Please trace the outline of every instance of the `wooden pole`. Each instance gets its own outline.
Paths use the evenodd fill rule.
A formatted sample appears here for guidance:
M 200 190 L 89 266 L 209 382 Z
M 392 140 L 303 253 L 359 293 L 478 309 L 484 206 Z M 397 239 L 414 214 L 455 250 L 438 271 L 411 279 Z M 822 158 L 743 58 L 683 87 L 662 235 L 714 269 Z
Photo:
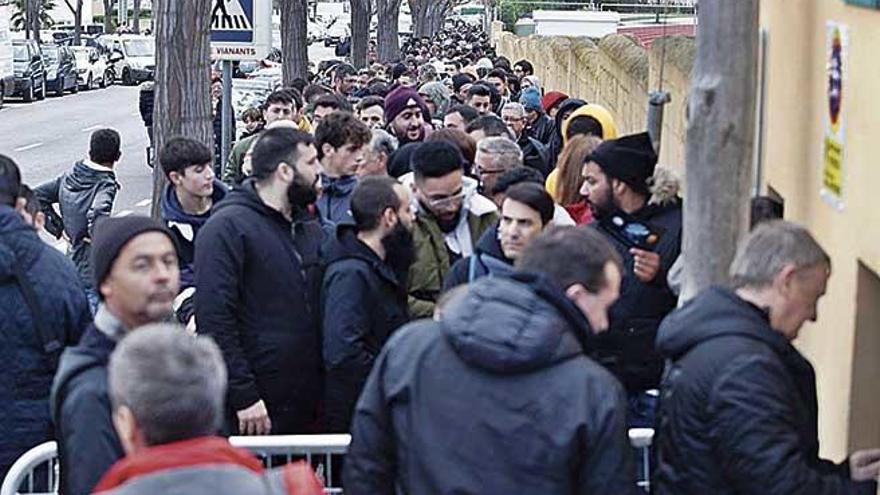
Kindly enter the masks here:
M 684 275 L 682 297 L 685 301 L 711 285 L 725 282 L 740 237 L 746 232 L 748 223 L 750 180 L 752 172 L 759 45 L 759 0 L 702 0 L 700 4 L 696 59 L 691 81 L 686 156 L 686 195 L 684 205 L 684 235 L 683 239 Z

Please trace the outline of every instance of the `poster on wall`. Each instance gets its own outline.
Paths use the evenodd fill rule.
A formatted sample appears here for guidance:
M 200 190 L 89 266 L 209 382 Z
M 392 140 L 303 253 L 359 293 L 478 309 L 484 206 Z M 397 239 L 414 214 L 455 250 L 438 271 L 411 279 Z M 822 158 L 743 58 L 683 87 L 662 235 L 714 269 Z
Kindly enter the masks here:
M 847 26 L 830 20 L 826 25 L 827 47 L 826 71 L 827 87 L 827 105 L 825 115 L 825 133 L 823 141 L 822 180 L 821 196 L 836 209 L 843 209 L 843 194 L 844 190 L 843 177 L 845 162 L 845 139 L 846 135 L 845 112 L 848 96 L 845 85 L 847 78 L 848 63 L 849 31 Z

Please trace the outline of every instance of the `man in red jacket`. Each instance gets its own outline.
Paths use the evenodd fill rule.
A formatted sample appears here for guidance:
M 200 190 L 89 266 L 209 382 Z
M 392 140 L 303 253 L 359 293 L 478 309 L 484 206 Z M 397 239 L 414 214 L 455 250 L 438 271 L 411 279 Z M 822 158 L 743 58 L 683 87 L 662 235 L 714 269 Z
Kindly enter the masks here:
M 117 495 L 156 494 L 265 494 L 318 495 L 323 493 L 321 484 L 307 463 L 293 464 L 279 470 L 265 471 L 260 461 L 250 452 L 231 446 L 227 439 L 214 436 L 222 421 L 226 381 L 225 365 L 218 347 L 207 337 L 190 338 L 181 328 L 170 325 L 154 325 L 134 332 L 119 344 L 111 357 L 109 367 L 110 394 L 113 407 L 113 422 L 127 456 L 112 467 L 96 487 L 95 492 Z

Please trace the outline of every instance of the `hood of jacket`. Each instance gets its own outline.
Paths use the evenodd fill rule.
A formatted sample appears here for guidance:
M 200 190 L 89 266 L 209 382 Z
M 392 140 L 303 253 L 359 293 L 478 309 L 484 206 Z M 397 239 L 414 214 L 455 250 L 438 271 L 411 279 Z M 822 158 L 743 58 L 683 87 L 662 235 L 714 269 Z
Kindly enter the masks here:
M 603 132 L 601 139 L 606 140 L 617 139 L 618 135 L 618 130 L 612 114 L 605 108 L 596 104 L 587 104 L 578 108 L 562 123 L 561 134 L 563 141 L 563 145 L 567 144 L 568 140 L 566 136 L 571 123 L 575 118 L 585 116 L 594 118 L 601 124 Z
M 666 357 L 675 360 L 682 356 L 698 345 L 709 340 L 729 336 L 741 336 L 765 342 L 773 348 L 784 352 L 792 346 L 782 335 L 771 328 L 768 315 L 764 310 L 742 299 L 732 290 L 720 287 L 714 287 L 705 291 L 678 310 L 670 314 L 663 322 L 658 331 L 656 343 L 659 351 Z
M 445 336 L 461 359 L 472 365 L 492 372 L 513 374 L 546 368 L 584 353 L 591 329 L 585 317 L 563 293 L 553 287 L 542 276 L 518 273 L 509 278 L 503 277 L 482 278 L 469 286 L 466 292 L 450 300 L 442 315 L 441 326 Z
M 246 179 L 241 185 L 230 192 L 223 201 L 213 207 L 212 214 L 213 215 L 227 208 L 235 206 L 240 206 L 245 207 L 259 214 L 275 221 L 289 225 L 293 224 L 282 213 L 265 204 L 259 196 L 255 188 L 256 181 L 253 179 Z
M 348 196 L 352 194 L 358 183 L 358 178 L 355 176 L 348 176 L 332 178 L 322 174 L 321 179 L 322 194 L 332 196 Z
M 560 138 L 564 135 L 562 132 L 563 116 L 566 112 L 573 111 L 588 104 L 586 101 L 578 98 L 567 98 L 558 107 L 557 113 L 554 118 L 556 126 L 556 132 Z
M 322 256 L 327 267 L 337 262 L 350 259 L 360 260 L 368 265 L 384 279 L 395 286 L 399 285 L 397 278 L 391 268 L 371 249 L 357 238 L 356 226 L 349 224 L 338 224 L 333 235 L 327 239 L 322 248 Z
M 96 184 L 109 180 L 116 181 L 115 171 L 109 171 L 97 170 L 85 164 L 83 160 L 76 163 L 71 171 L 64 176 L 62 187 L 65 189 L 74 193 L 92 190 Z
M 34 261 L 34 257 L 38 255 L 38 251 L 30 249 L 21 250 L 16 248 L 22 236 L 34 236 L 33 241 L 40 242 L 36 237 L 35 231 L 28 225 L 17 211 L 10 206 L 2 205 L 0 209 L 0 283 L 10 280 L 15 276 L 15 268 L 18 263 L 24 263 L 28 268 Z M 26 259 L 19 259 L 22 251 L 29 254 Z
M 513 261 L 509 259 L 504 255 L 499 238 L 499 224 L 497 223 L 490 228 L 487 229 L 479 239 L 475 247 L 475 251 L 480 254 L 485 254 L 491 256 L 511 265 L 513 265 Z
M 175 192 L 173 185 L 169 184 L 163 194 L 161 206 L 162 212 L 162 217 L 167 221 L 171 221 L 202 226 L 211 215 L 193 215 L 184 211 Z M 212 196 L 213 204 L 216 205 L 225 198 L 229 191 L 227 187 L 222 181 L 215 179 L 213 183 L 214 188 Z

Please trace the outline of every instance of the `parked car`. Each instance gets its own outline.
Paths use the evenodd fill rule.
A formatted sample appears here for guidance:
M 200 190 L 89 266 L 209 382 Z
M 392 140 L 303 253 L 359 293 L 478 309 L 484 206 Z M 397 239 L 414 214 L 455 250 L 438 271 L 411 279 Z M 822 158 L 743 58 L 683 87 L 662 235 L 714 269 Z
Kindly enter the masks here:
M 13 43 L 13 60 L 15 80 L 15 88 L 14 95 L 21 96 L 25 102 L 30 102 L 36 99 L 44 99 L 47 93 L 46 71 L 42 54 L 37 43 L 33 40 L 15 39 Z
M 131 35 L 111 35 L 100 37 L 100 42 L 109 49 L 108 63 L 112 66 L 117 78 L 120 78 L 124 85 L 135 85 L 145 81 L 153 79 L 155 70 L 155 41 L 154 37 Z
M 0 4 L 0 107 L 2 107 L 6 96 L 11 96 L 14 91 L 15 85 L 15 77 L 13 47 L 12 40 L 10 36 L 9 21 L 10 16 L 8 7 Z
M 79 92 L 79 86 L 77 80 L 76 62 L 75 57 L 70 47 L 53 44 L 43 44 L 42 49 L 46 67 L 46 71 L 47 87 L 59 97 L 63 96 L 65 91 L 69 90 L 74 93 Z
M 76 61 L 77 81 L 81 88 L 88 90 L 106 86 L 108 72 L 106 63 L 104 59 L 96 48 L 88 47 L 72 47 Z

